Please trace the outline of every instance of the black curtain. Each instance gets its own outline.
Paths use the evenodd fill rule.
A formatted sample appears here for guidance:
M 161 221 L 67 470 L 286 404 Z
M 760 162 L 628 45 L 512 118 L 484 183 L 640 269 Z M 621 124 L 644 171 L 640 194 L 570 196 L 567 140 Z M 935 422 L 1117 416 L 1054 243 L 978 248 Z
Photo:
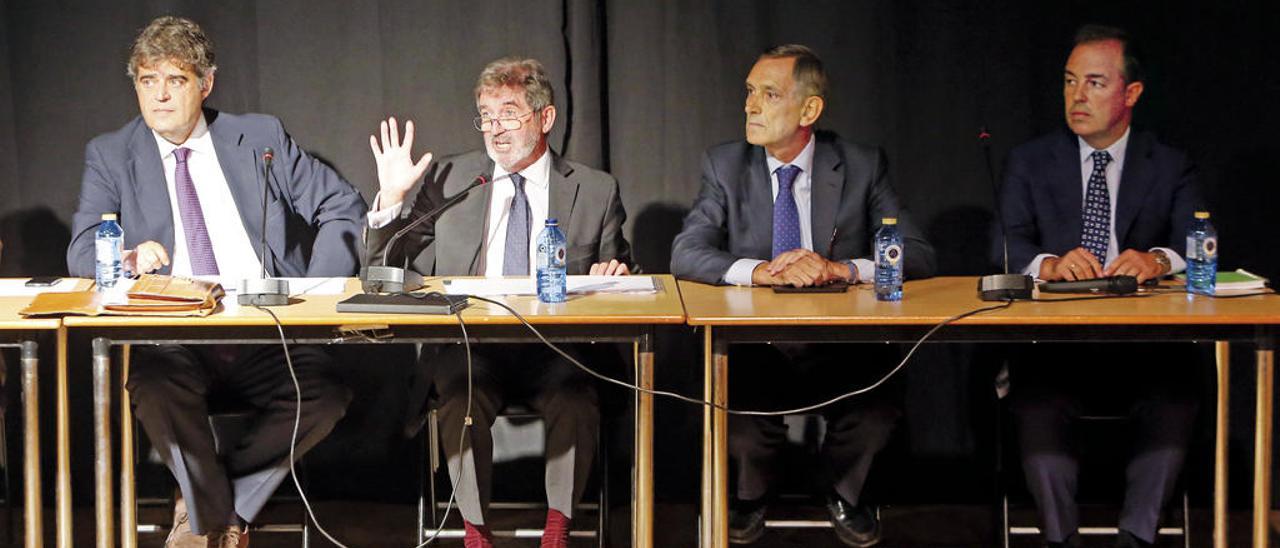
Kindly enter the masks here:
M 743 81 L 758 52 L 771 44 L 808 43 L 824 58 L 832 80 L 828 108 L 819 125 L 853 140 L 884 146 L 894 183 L 939 250 L 942 275 L 989 272 L 985 257 L 992 226 L 991 188 L 976 134 L 987 127 L 996 176 L 1010 147 L 1062 125 L 1061 72 L 1074 28 L 1088 21 L 1127 26 L 1145 47 L 1150 78 L 1137 110 L 1136 125 L 1154 130 L 1198 160 L 1222 243 L 1222 265 L 1280 277 L 1273 210 L 1280 194 L 1276 178 L 1280 48 L 1274 39 L 1280 22 L 1266 0 L 1234 2 L 824 1 L 723 0 L 650 2 L 603 0 L 372 1 L 280 0 L 265 2 L 126 0 L 103 2 L 0 0 L 0 215 L 40 220 L 41 227 L 68 222 L 76 204 L 86 141 L 137 116 L 136 100 L 124 72 L 128 47 L 136 31 L 158 14 L 179 14 L 200 22 L 216 42 L 219 68 L 209 105 L 225 110 L 266 112 L 279 116 L 298 143 L 337 168 L 371 200 L 377 187 L 367 140 L 388 114 L 418 123 L 418 149 L 445 155 L 482 146 L 472 126 L 474 79 L 484 64 L 502 55 L 535 56 L 551 70 L 561 114 L 551 143 L 571 158 L 610 170 L 620 179 L 630 221 L 625 228 L 648 272 L 667 271 L 670 241 L 697 190 L 700 154 L 709 145 L 742 138 Z M 910 383 L 908 451 L 920 457 L 973 455 L 981 445 L 970 410 L 985 400 L 990 378 L 970 371 L 971 353 L 931 348 L 907 373 Z M 669 332 L 658 381 L 695 394 L 700 384 L 696 344 L 669 344 L 688 333 Z M 677 461 L 696 453 L 699 412 L 663 401 L 658 412 L 680 427 L 658 449 Z M 676 493 L 695 493 L 696 459 L 686 465 L 660 465 L 659 472 L 687 473 Z

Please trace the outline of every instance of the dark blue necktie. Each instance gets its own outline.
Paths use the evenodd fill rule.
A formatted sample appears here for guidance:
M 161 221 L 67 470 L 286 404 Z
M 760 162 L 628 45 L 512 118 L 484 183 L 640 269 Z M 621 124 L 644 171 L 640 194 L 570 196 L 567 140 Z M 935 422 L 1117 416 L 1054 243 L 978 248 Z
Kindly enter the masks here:
M 1082 219 L 1081 246 L 1094 255 L 1100 264 L 1105 265 L 1110 236 L 1110 200 L 1105 171 L 1107 165 L 1111 160 L 1111 156 L 1105 151 L 1096 151 L 1090 154 L 1095 164 L 1088 181 Z
M 772 257 L 776 257 L 781 253 L 802 247 L 799 220 L 799 215 L 793 192 L 793 184 L 801 169 L 793 165 L 780 166 L 776 171 L 778 183 L 778 192 L 774 202 L 773 217 Z
M 524 187 L 525 178 L 517 173 L 511 173 L 510 178 L 514 187 L 514 195 L 510 204 L 503 262 L 503 275 L 529 276 L 529 240 L 531 217 L 531 213 Z

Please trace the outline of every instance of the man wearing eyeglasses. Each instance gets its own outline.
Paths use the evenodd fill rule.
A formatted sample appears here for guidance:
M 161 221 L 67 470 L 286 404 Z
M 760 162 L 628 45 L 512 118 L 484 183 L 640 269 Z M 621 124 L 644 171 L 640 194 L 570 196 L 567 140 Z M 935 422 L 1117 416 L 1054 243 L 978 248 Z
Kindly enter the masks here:
M 566 237 L 567 274 L 626 275 L 633 271 L 630 248 L 621 231 L 625 216 L 617 182 L 611 175 L 565 159 L 549 149 L 547 139 L 557 116 L 551 83 L 542 64 L 532 59 L 503 58 L 486 65 L 477 81 L 475 130 L 481 131 L 486 149 L 444 158 L 433 164 L 428 152 L 415 163 L 410 156 L 415 130 L 412 120 L 405 123 L 403 140 L 394 117 L 380 124 L 380 135 L 369 138 L 377 166 L 380 191 L 369 216 L 367 265 L 379 262 L 389 253 L 387 264 L 405 264 L 424 275 L 529 276 L 534 262 L 536 236 L 548 218 L 556 218 Z M 426 380 L 434 378 L 450 475 L 465 527 L 464 545 L 469 548 L 493 545 L 484 514 L 490 498 L 492 455 L 491 426 L 497 412 L 509 402 L 527 403 L 543 416 L 546 426 L 546 488 L 549 508 L 541 546 L 566 547 L 573 506 L 581 496 L 591 465 L 599 420 L 596 390 L 589 376 L 543 345 L 472 345 L 470 372 L 465 346 L 454 344 L 424 350 L 420 362 Z M 397 246 L 388 250 L 387 240 L 408 223 L 469 186 L 479 176 L 490 182 L 402 238 Z M 460 439 L 467 410 L 469 381 L 472 425 Z M 589 350 L 573 346 L 569 352 L 583 357 Z M 425 388 L 416 400 L 425 402 Z

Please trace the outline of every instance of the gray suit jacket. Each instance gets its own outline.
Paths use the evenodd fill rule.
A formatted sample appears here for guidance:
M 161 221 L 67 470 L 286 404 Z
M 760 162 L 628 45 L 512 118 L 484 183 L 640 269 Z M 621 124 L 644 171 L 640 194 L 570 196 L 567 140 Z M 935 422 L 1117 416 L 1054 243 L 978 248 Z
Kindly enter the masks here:
M 676 277 L 710 283 L 723 283 L 723 277 L 733 263 L 742 258 L 770 260 L 772 250 L 772 188 L 763 148 L 739 141 L 715 146 L 707 151 L 702 162 L 702 182 L 700 192 L 673 243 L 671 270 Z M 872 259 L 872 239 L 883 217 L 897 217 L 904 238 L 905 274 L 907 278 L 924 278 L 932 276 L 937 268 L 934 250 L 908 216 L 889 183 L 885 155 L 877 148 L 845 142 L 830 132 L 817 132 L 815 145 L 811 194 L 812 239 L 816 252 L 825 256 L 834 230 L 836 234 L 831 260 L 862 258 Z
M 611 175 L 567 160 L 551 152 L 549 216 L 557 218 L 567 241 L 567 273 L 586 274 L 593 263 L 614 259 L 631 264 L 630 246 L 621 232 L 626 217 L 619 193 L 619 184 Z M 426 276 L 479 275 L 479 265 L 491 188 L 485 184 L 443 212 L 434 220 L 428 220 L 405 235 L 391 251 L 386 264 L 403 265 Z M 442 158 L 432 166 L 424 180 L 410 194 L 397 219 L 385 226 L 367 231 L 368 264 L 381 264 L 390 239 L 398 230 L 471 184 L 480 175 L 491 181 L 495 165 L 483 150 Z
M 217 155 L 244 227 L 257 253 L 261 253 L 263 177 L 261 155 L 265 147 L 273 148 L 275 156 L 269 190 L 266 227 L 268 257 L 259 257 L 273 276 L 347 276 L 355 274 L 359 261 L 359 230 L 367 207 L 359 192 L 332 169 L 303 151 L 288 135 L 277 118 L 259 114 L 232 115 L 206 108 L 204 113 Z M 78 209 L 73 218 L 72 240 L 67 252 L 68 269 L 73 276 L 94 277 L 94 235 L 103 213 L 118 212 L 127 250 L 145 241 L 158 241 L 170 254 L 174 248 L 174 221 L 162 162 L 153 133 L 139 116 L 117 131 L 98 136 L 88 144 Z M 159 273 L 168 274 L 171 267 L 164 267 Z

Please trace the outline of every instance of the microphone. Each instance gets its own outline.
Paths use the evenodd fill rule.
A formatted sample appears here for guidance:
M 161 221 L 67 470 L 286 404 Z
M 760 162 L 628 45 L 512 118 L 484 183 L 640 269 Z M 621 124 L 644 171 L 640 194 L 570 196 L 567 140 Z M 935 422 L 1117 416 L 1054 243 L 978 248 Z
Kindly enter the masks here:
M 422 275 L 409 269 L 387 265 L 388 258 L 396 243 L 410 231 L 428 220 L 432 219 L 461 200 L 475 189 L 489 182 L 484 175 L 477 175 L 469 186 L 445 200 L 437 207 L 421 215 L 395 233 L 387 242 L 380 265 L 373 265 L 362 268 L 360 274 L 363 290 L 367 293 L 400 293 L 412 291 L 424 286 Z
M 267 269 L 267 243 L 266 239 L 268 198 L 270 185 L 271 164 L 274 158 L 274 152 L 270 147 L 266 147 L 261 156 L 264 165 L 263 170 L 262 219 L 260 238 L 260 255 L 262 266 L 260 278 L 254 279 L 241 279 L 237 285 L 237 302 L 244 306 L 279 306 L 288 304 L 289 288 L 287 280 L 270 278 Z
M 990 149 L 991 134 L 983 126 L 979 131 L 978 139 L 982 146 L 985 166 L 993 196 L 994 214 L 999 224 L 1003 255 L 1003 274 L 988 275 L 980 278 L 978 282 L 979 297 L 984 301 L 1000 301 L 1018 299 L 1030 299 L 1033 295 L 1034 280 L 1028 275 L 1009 273 L 1008 245 L 1007 230 L 1001 213 L 999 195 L 991 160 Z
M 1136 276 L 1118 275 L 1107 277 L 1075 281 L 1045 282 L 1039 285 L 1040 291 L 1054 293 L 1096 293 L 1116 295 L 1127 295 L 1137 292 L 1138 286 Z

